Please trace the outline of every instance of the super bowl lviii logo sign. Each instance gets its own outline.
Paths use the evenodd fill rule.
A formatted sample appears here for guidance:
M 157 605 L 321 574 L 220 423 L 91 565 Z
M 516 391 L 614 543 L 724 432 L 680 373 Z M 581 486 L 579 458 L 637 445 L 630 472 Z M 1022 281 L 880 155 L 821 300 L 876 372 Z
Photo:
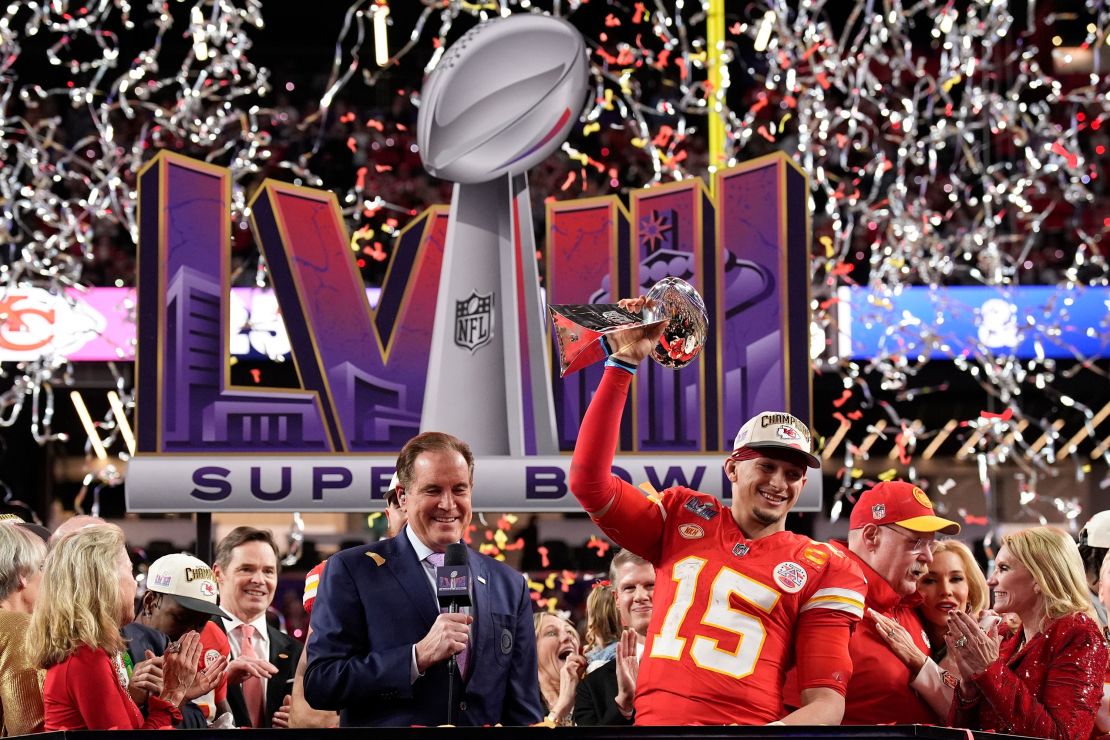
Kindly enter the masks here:
M 137 426 L 139 451 L 128 469 L 128 508 L 134 511 L 292 510 L 353 511 L 379 509 L 400 445 L 423 428 L 430 376 L 447 402 L 464 397 L 504 406 L 506 390 L 521 380 L 493 375 L 460 383 L 451 364 L 434 367 L 433 327 L 437 308 L 446 308 L 452 323 L 439 341 L 468 356 L 490 351 L 500 331 L 495 307 L 510 299 L 497 290 L 440 291 L 449 213 L 443 205 L 426 210 L 399 234 L 377 305 L 368 300 L 338 203 L 331 193 L 266 180 L 251 203 L 252 226 L 269 268 L 302 388 L 237 387 L 230 382 L 230 174 L 221 168 L 162 151 L 141 174 Z M 659 489 L 681 483 L 725 498 L 729 490 L 720 467 L 742 422 L 761 410 L 786 410 L 808 421 L 810 404 L 807 188 L 804 176 L 786 156 L 772 155 L 715 174 L 713 194 L 697 179 L 636 191 L 626 205 L 614 196 L 548 203 L 543 300 L 552 304 L 607 303 L 644 292 L 662 277 L 679 276 L 699 288 L 710 314 L 710 334 L 701 358 L 680 371 L 645 362 L 638 374 L 615 463 L 617 474 Z M 578 510 L 565 482 L 579 423 L 602 370 L 598 365 L 559 379 L 548 329 L 542 324 L 520 329 L 544 344 L 542 375 L 551 398 L 555 450 L 545 449 L 543 435 L 522 434 L 524 449 L 495 455 L 487 437 L 506 434 L 478 424 L 447 429 L 476 446 L 476 507 L 500 510 Z M 521 427 L 534 427 L 535 408 L 516 404 Z M 514 371 L 523 375 L 536 357 L 516 357 Z M 803 495 L 802 506 L 818 507 L 818 487 Z
M 455 182 L 450 208 L 435 207 L 418 216 L 398 237 L 377 304 L 370 306 L 338 204 L 333 194 L 267 180 L 249 203 L 252 227 L 269 269 L 301 386 L 291 389 L 234 386 L 229 373 L 230 175 L 223 169 L 162 151 L 140 174 L 137 385 L 138 453 L 128 470 L 127 502 L 131 511 L 228 510 L 366 510 L 378 508 L 400 446 L 419 431 L 446 431 L 467 440 L 477 455 L 475 506 L 508 511 L 578 509 L 566 486 L 570 455 L 600 367 L 559 379 L 543 305 L 609 303 L 645 292 L 664 277 L 680 277 L 701 292 L 711 326 L 700 359 L 679 372 L 649 364 L 638 374 L 615 463 L 616 474 L 658 490 L 680 484 L 725 497 L 729 490 L 722 466 L 736 430 L 757 411 L 782 410 L 810 419 L 807 184 L 804 175 L 781 154 L 715 174 L 713 197 L 699 179 L 635 192 L 627 206 L 614 196 L 548 204 L 544 276 L 538 270 L 527 170 L 554 152 L 572 128 L 588 87 L 585 45 L 571 25 L 550 16 L 518 14 L 481 23 L 452 45 L 424 85 L 416 139 L 428 172 Z M 820 480 L 816 475 L 802 506 L 818 504 Z

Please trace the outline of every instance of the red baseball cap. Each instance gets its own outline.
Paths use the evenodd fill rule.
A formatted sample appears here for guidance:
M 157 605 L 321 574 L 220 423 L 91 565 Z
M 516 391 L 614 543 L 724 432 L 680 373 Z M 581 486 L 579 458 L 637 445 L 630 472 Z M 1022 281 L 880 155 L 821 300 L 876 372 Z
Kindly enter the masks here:
M 922 533 L 938 532 L 949 535 L 959 534 L 961 528 L 958 523 L 936 516 L 931 502 L 922 489 L 908 482 L 898 480 L 879 483 L 861 495 L 851 513 L 850 530 L 860 529 L 867 524 L 883 525 L 896 524 L 912 531 Z

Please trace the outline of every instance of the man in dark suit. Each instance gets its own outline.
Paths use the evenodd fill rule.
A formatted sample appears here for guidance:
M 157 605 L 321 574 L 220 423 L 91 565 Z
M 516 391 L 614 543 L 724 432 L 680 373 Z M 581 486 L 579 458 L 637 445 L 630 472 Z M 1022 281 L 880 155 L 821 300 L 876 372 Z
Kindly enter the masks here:
M 315 708 L 341 711 L 341 726 L 391 726 L 436 725 L 447 723 L 449 681 L 455 680 L 455 722 L 460 725 L 530 725 L 542 719 L 530 594 L 524 578 L 503 564 L 468 549 L 473 606 L 455 614 L 441 613 L 435 596 L 434 565 L 450 544 L 460 542 L 470 522 L 474 459 L 467 444 L 449 435 L 431 432 L 419 435 L 405 445 L 397 460 L 400 497 L 409 522 L 396 537 L 338 553 L 328 559 L 312 614 L 305 688 L 306 700 Z M 451 680 L 448 666 L 450 657 L 457 656 L 458 676 Z
M 610 580 L 621 621 L 626 629 L 617 657 L 590 672 L 578 686 L 573 714 L 575 725 L 633 725 L 633 703 L 638 662 L 651 618 L 655 571 L 651 563 L 627 550 L 623 550 L 614 557 L 610 569 Z M 635 638 L 630 639 L 629 630 Z
M 216 617 L 212 620 L 228 634 L 232 659 L 228 669 L 227 700 L 239 727 L 287 727 L 289 698 L 294 672 L 302 648 L 301 643 L 267 624 L 266 613 L 275 595 L 278 573 L 278 549 L 271 532 L 250 527 L 236 527 L 217 545 L 214 569 L 219 586 L 221 606 L 230 618 Z

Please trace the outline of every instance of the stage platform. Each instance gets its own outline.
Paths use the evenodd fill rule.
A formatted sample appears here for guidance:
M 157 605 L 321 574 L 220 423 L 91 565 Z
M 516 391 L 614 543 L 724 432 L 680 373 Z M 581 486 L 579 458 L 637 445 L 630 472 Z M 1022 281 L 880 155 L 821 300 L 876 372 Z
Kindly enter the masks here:
M 827 740 L 834 739 L 925 738 L 935 740 L 968 740 L 969 731 L 923 725 L 884 726 L 790 727 L 785 726 L 729 727 L 619 727 L 533 728 L 501 727 L 467 728 L 440 727 L 430 728 L 358 728 L 323 730 L 247 730 L 250 740 L 264 740 L 268 735 L 277 740 L 315 740 L 324 736 L 330 740 L 352 740 L 366 738 L 377 740 L 427 740 L 431 738 L 451 738 L 455 740 L 541 740 L 554 737 L 569 740 L 616 740 L 621 737 L 639 740 L 696 740 L 700 738 L 742 738 L 746 740 L 791 738 L 798 740 L 809 738 Z M 46 732 L 35 736 L 44 740 L 106 740 L 120 737 L 117 731 Z M 192 740 L 229 740 L 241 730 L 187 730 Z M 129 740 L 166 740 L 161 731 L 128 731 Z M 969 734 L 977 740 L 1005 740 L 1016 736 L 983 732 Z

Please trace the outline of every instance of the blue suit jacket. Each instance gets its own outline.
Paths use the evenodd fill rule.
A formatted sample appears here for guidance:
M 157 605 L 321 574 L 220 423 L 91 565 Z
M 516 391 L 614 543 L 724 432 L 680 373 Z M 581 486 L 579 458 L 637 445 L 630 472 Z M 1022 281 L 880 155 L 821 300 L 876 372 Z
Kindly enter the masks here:
M 393 538 L 340 552 L 328 559 L 311 616 L 312 633 L 307 648 L 309 657 L 304 686 L 306 700 L 317 709 L 340 710 L 342 726 L 401 726 L 446 724 L 447 718 L 448 670 L 446 661 L 429 667 L 423 676 L 410 683 L 412 647 L 426 635 L 440 612 L 435 595 L 407 537 L 403 533 Z M 529 725 L 542 719 L 537 673 L 535 637 L 529 591 L 524 577 L 503 564 L 470 549 L 468 560 L 472 575 L 474 600 L 468 680 L 456 696 L 459 725 Z

